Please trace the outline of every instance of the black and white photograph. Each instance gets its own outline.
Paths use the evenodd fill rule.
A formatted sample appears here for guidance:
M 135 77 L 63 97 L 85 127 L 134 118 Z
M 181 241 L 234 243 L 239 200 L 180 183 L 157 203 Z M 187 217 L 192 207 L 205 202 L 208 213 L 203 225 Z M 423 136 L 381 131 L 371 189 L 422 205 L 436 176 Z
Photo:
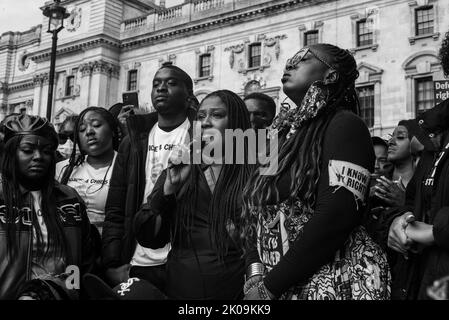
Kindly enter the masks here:
M 2 0 L 0 4 L 0 300 L 77 301 L 142 301 L 181 319 L 253 317 L 271 319 L 287 306 L 298 311 L 293 300 L 390 301 L 449 300 L 449 0 Z M 20 309 L 23 302 L 14 302 L 14 308 Z

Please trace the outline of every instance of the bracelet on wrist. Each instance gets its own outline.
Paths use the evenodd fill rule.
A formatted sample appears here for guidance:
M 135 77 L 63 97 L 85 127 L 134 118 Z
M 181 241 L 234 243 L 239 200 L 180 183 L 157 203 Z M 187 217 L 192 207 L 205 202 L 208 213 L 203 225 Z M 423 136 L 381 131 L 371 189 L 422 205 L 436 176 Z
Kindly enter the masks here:
M 264 275 L 265 271 L 265 266 L 261 263 L 253 263 L 247 267 L 246 279 L 248 279 L 254 276 L 259 275 Z

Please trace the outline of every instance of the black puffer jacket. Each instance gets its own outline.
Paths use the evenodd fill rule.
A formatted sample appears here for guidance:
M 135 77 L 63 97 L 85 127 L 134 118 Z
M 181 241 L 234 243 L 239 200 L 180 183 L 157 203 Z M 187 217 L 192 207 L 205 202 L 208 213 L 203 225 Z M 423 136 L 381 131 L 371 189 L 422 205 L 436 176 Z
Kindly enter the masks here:
M 8 259 L 6 244 L 6 235 L 4 213 L 5 215 L 5 209 L 3 193 L 0 189 L 0 299 L 16 299 L 21 286 L 23 286 L 26 281 L 31 280 L 31 260 L 33 240 L 33 232 L 31 223 L 32 219 L 31 194 L 27 192 L 23 194 L 23 202 L 18 209 L 20 213 L 20 218 L 16 223 L 18 238 L 18 255 L 12 260 Z M 95 260 L 95 245 L 91 235 L 91 226 L 88 219 L 84 203 L 75 190 L 70 187 L 56 183 L 54 193 L 56 202 L 57 210 L 67 243 L 68 251 L 66 259 L 67 265 L 75 265 L 79 267 L 81 274 L 88 272 L 92 272 Z M 61 288 L 62 291 L 67 291 L 67 288 Z

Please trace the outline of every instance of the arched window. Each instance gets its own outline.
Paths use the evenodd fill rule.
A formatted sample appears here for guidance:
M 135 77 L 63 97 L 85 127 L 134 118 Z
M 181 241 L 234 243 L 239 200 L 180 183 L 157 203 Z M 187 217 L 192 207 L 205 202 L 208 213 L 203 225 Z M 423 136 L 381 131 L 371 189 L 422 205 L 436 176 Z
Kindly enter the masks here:
M 437 53 L 433 51 L 424 51 L 411 55 L 402 65 L 406 75 L 405 77 L 407 82 L 407 102 L 406 104 L 407 112 L 414 116 L 415 116 L 424 111 L 431 108 L 435 105 L 434 100 L 434 88 L 433 81 L 444 79 L 442 68 L 437 57 Z

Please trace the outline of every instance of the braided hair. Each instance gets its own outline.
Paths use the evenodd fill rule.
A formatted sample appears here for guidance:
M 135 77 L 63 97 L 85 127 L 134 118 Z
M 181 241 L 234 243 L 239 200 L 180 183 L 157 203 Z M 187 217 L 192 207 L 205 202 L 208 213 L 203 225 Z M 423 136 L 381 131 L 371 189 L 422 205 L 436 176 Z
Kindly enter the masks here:
M 22 194 L 20 186 L 20 176 L 17 161 L 16 153 L 22 140 L 25 135 L 15 135 L 7 140 L 4 147 L 4 152 L 1 162 L 1 178 L 2 195 L 4 200 L 5 210 L 6 247 L 8 255 L 11 259 L 15 259 L 19 247 L 27 244 L 20 244 L 21 238 L 17 236 L 19 231 L 15 221 L 20 218 L 20 206 L 25 200 Z M 32 224 L 35 231 L 38 251 L 38 256 L 48 257 L 49 252 L 54 252 L 55 257 L 66 256 L 67 248 L 67 243 L 61 223 L 57 212 L 55 194 L 54 196 L 55 180 L 54 182 L 56 159 L 56 153 L 53 153 L 47 174 L 42 180 L 41 189 L 42 194 L 41 211 L 47 229 L 48 237 L 48 246 L 43 245 L 43 235 L 38 220 L 33 218 Z M 38 134 L 49 139 L 52 143 L 53 150 L 56 150 L 57 142 L 57 135 L 52 126 L 49 124 Z
M 358 98 L 354 83 L 358 75 L 356 62 L 348 51 L 329 44 L 318 44 L 309 47 L 311 51 L 329 64 L 338 74 L 338 79 L 336 83 L 328 84 L 329 94 L 324 108 L 318 113 L 316 117 L 306 121 L 301 125 L 290 139 L 286 139 L 288 129 L 279 133 L 279 164 L 277 172 L 273 175 L 260 175 L 257 171 L 253 173 L 243 193 L 244 209 L 242 214 L 244 221 L 241 236 L 247 248 L 255 246 L 257 217 L 251 212 L 251 208 L 265 205 L 270 198 L 275 204 L 280 202 L 279 196 L 278 183 L 281 177 L 288 174 L 290 178 L 289 200 L 301 199 L 309 210 L 315 206 L 317 184 L 321 175 L 320 169 L 321 163 L 323 142 L 326 129 L 336 113 L 340 110 L 349 110 L 357 114 L 359 107 Z
M 220 258 L 223 258 L 226 254 L 228 249 L 227 245 L 229 236 L 227 229 L 231 221 L 236 226 L 240 224 L 241 193 L 250 175 L 254 169 L 254 165 L 248 165 L 246 160 L 244 164 L 223 164 L 210 204 L 209 209 L 210 238 L 214 245 Z M 181 207 L 181 215 L 176 216 L 177 221 L 173 238 L 179 232 L 188 232 L 192 225 L 192 219 L 197 210 L 197 203 L 202 200 L 199 197 L 198 186 L 199 176 L 202 169 L 200 165 L 192 165 L 191 171 L 186 184 L 186 187 L 181 189 L 180 201 L 186 204 Z M 243 100 L 234 93 L 228 90 L 220 90 L 211 93 L 205 97 L 203 101 L 211 97 L 217 97 L 223 102 L 227 109 L 228 121 L 227 129 L 241 129 L 244 131 L 251 128 L 249 114 Z M 247 150 L 247 143 L 244 150 Z
M 66 166 L 64 172 L 62 173 L 61 184 L 67 184 L 70 177 L 75 167 L 79 166 L 85 161 L 86 157 L 86 151 L 82 150 L 79 139 L 79 129 L 86 113 L 90 111 L 98 113 L 108 124 L 112 132 L 112 139 L 113 149 L 117 151 L 120 143 L 120 127 L 117 119 L 107 110 L 103 108 L 99 107 L 88 107 L 81 112 L 77 119 L 75 124 L 74 141 L 74 146 L 70 157 L 68 166 Z M 80 149 L 80 153 L 77 157 L 76 151 Z

